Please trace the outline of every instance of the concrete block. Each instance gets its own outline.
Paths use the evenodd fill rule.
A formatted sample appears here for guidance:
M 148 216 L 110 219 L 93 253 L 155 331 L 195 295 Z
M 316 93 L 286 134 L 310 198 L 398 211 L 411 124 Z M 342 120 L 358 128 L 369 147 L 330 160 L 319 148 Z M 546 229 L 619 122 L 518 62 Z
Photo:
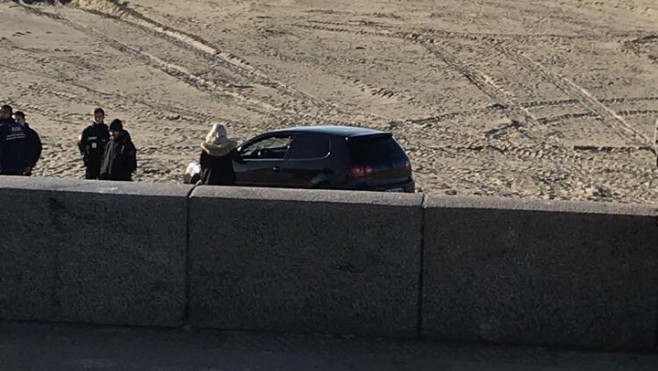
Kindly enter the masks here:
M 3 226 L 0 235 L 0 318 L 7 319 L 61 321 L 86 323 L 171 326 L 180 325 L 184 317 L 186 279 L 187 197 L 192 187 L 185 186 L 32 178 L 0 177 L 0 220 Z
M 190 209 L 190 320 L 193 326 L 237 330 L 249 330 L 389 336 L 416 336 L 418 329 L 418 306 L 420 262 L 422 197 L 418 195 L 359 192 L 317 191 L 224 187 L 197 187 L 192 194 Z
M 652 207 L 596 203 L 552 202 L 474 198 L 429 197 L 425 203 L 422 315 L 422 335 L 444 340 L 475 341 L 550 346 L 640 350 L 655 346 L 657 299 L 658 228 L 656 221 L 657 209 Z

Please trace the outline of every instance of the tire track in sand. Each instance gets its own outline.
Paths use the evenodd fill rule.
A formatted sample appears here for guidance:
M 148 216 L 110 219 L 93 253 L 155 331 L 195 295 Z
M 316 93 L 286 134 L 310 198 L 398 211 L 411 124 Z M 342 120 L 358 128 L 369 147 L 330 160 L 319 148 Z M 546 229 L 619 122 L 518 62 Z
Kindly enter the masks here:
M 497 46 L 504 54 L 520 64 L 535 72 L 536 74 L 557 87 L 570 97 L 578 101 L 584 107 L 597 116 L 601 118 L 603 122 L 621 135 L 626 137 L 633 141 L 639 141 L 639 145 L 650 143 L 650 139 L 624 120 L 622 116 L 604 104 L 593 96 L 589 91 L 563 76 L 557 74 L 549 70 L 544 66 L 521 53 L 513 51 L 503 46 Z
M 526 123 L 533 123 L 538 120 L 525 108 L 519 103 L 515 95 L 496 83 L 492 77 L 460 60 L 455 55 L 452 51 L 454 47 L 448 42 L 444 40 L 439 41 L 434 39 L 426 40 L 421 36 L 413 33 L 410 38 L 415 41 L 424 45 L 427 49 L 438 57 L 451 68 L 457 71 L 461 74 L 485 94 L 491 98 L 495 104 L 501 105 L 502 110 L 507 112 L 511 120 Z
M 335 104 L 294 88 L 272 77 L 252 66 L 245 60 L 231 53 L 221 50 L 199 36 L 163 24 L 149 17 L 130 7 L 127 3 L 123 3 L 117 0 L 96 0 L 78 8 L 84 11 L 101 16 L 115 19 L 166 39 L 177 42 L 178 44 L 201 53 L 206 57 L 230 69 L 238 74 L 252 79 L 255 83 L 279 90 L 280 94 L 310 103 L 317 108 L 324 110 L 323 115 L 333 112 L 349 114 Z M 377 119 L 384 119 L 380 116 L 371 113 L 367 115 Z M 108 4 L 112 5 L 114 9 L 111 13 L 106 10 Z M 311 115 L 304 118 L 315 119 Z
M 313 119 L 297 112 L 286 112 L 265 102 L 246 97 L 238 93 L 227 90 L 211 81 L 202 78 L 192 73 L 182 66 L 161 59 L 157 57 L 133 47 L 119 40 L 109 37 L 93 28 L 77 24 L 60 15 L 39 9 L 35 7 L 21 4 L 23 9 L 29 12 L 40 16 L 44 16 L 60 22 L 73 29 L 91 36 L 105 43 L 110 47 L 122 53 L 141 61 L 147 65 L 175 78 L 180 81 L 198 90 L 206 93 L 218 98 L 230 98 L 247 105 L 247 109 L 265 116 L 277 119 L 282 119 L 277 113 L 282 113 L 288 116 Z
M 144 114 L 162 119 L 170 119 L 173 117 L 178 117 L 196 120 L 202 122 L 207 122 L 217 119 L 225 121 L 230 121 L 228 119 L 207 114 L 189 108 L 181 107 L 169 102 L 165 104 L 147 101 L 135 95 L 131 95 L 127 96 L 123 95 L 118 96 L 112 93 L 97 90 L 58 75 L 41 71 L 30 71 L 35 75 L 46 78 L 56 83 L 67 85 L 77 88 L 89 94 L 90 98 L 85 98 L 77 94 L 56 90 L 43 83 L 39 83 L 35 88 L 30 88 L 30 91 L 59 97 L 66 100 L 76 103 L 95 106 L 104 105 L 112 109 L 121 108 L 129 104 L 135 104 L 145 108 L 136 110 L 137 113 Z M 9 71 L 20 72 L 26 72 L 26 66 L 18 67 L 0 62 L 0 67 L 4 68 Z
M 613 110 L 604 105 L 604 103 L 626 103 L 644 101 L 658 101 L 658 97 L 654 96 L 644 97 L 626 97 L 602 99 L 597 99 L 583 88 L 561 76 L 557 76 L 536 62 L 523 55 L 516 55 L 508 49 L 499 47 L 503 53 L 522 65 L 536 71 L 542 77 L 573 98 L 548 101 L 517 102 L 513 94 L 494 82 L 493 78 L 457 59 L 454 54 L 450 52 L 451 46 L 447 40 L 438 41 L 434 37 L 439 36 L 443 38 L 479 40 L 490 40 L 494 38 L 511 38 L 522 37 L 525 35 L 489 33 L 480 34 L 424 29 L 419 33 L 383 30 L 379 24 L 376 30 L 352 29 L 348 27 L 373 26 L 368 24 L 360 23 L 353 24 L 341 22 L 321 21 L 307 21 L 312 24 L 294 23 L 290 26 L 312 30 L 350 34 L 362 36 L 374 36 L 410 40 L 417 43 L 433 45 L 429 49 L 443 60 L 451 67 L 466 77 L 482 91 L 496 101 L 508 108 L 513 112 L 534 120 L 548 121 L 552 122 L 560 119 L 578 117 L 600 117 L 616 122 L 615 126 L 621 126 L 623 133 L 649 143 L 649 139 L 623 120 L 623 116 L 654 112 L 649 110 L 642 111 L 636 110 L 624 110 L 617 113 Z M 573 114 L 536 119 L 526 108 L 549 106 L 574 105 L 579 104 L 591 109 L 591 113 Z M 590 38 L 594 36 L 560 35 L 536 35 L 541 37 L 575 39 Z M 419 121 L 432 121 L 431 117 L 417 120 Z
M 543 124 L 557 122 L 570 119 L 586 117 L 591 118 L 600 117 L 599 113 L 589 111 L 591 112 L 571 113 L 554 116 L 546 117 L 542 117 L 537 119 L 539 123 Z M 622 110 L 617 112 L 618 115 L 622 117 L 631 116 L 645 115 L 649 115 L 658 114 L 658 110 Z M 649 141 L 644 142 L 648 143 Z
M 308 29 L 330 32 L 347 33 L 364 36 L 370 36 L 385 37 L 409 41 L 424 46 L 428 51 L 436 56 L 452 69 L 458 72 L 485 94 L 491 98 L 495 104 L 499 105 L 507 114 L 512 121 L 523 122 L 536 122 L 536 118 L 526 109 L 518 103 L 515 95 L 505 89 L 497 84 L 492 77 L 460 60 L 455 55 L 453 46 L 446 40 L 438 40 L 418 33 L 397 31 L 374 30 L 354 30 L 339 26 L 331 27 L 314 24 L 310 25 L 296 23 L 292 26 Z
M 544 107 L 551 106 L 574 105 L 581 103 L 579 99 L 573 98 L 571 99 L 554 100 L 546 101 L 538 101 L 524 102 L 520 104 L 525 108 Z M 658 96 L 649 96 L 647 97 L 625 97 L 613 98 L 597 99 L 602 103 L 612 104 L 619 103 L 628 103 L 648 101 L 658 101 Z

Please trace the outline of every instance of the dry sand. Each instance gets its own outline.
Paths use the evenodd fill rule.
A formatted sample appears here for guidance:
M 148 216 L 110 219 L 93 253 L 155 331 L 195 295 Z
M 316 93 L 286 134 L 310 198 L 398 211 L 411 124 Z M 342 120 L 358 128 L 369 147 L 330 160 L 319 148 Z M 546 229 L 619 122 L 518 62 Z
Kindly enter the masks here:
M 88 124 L 94 106 L 106 107 L 109 118 L 123 118 L 138 147 L 140 168 L 136 177 L 140 181 L 180 182 L 186 163 L 198 157 L 198 145 L 213 120 L 226 120 L 235 139 L 243 140 L 263 131 L 298 124 L 351 123 L 392 131 L 411 156 L 419 188 L 428 193 L 658 203 L 658 170 L 652 149 L 658 108 L 658 3 L 654 0 L 621 0 L 599 1 L 569 0 L 520 1 L 502 0 L 321 0 L 142 0 L 131 2 L 104 0 L 74 0 L 67 5 L 29 5 L 0 0 L 0 75 L 3 80 L 0 99 L 27 113 L 29 122 L 41 133 L 46 147 L 37 175 L 80 178 L 82 171 L 75 145 L 79 132 Z

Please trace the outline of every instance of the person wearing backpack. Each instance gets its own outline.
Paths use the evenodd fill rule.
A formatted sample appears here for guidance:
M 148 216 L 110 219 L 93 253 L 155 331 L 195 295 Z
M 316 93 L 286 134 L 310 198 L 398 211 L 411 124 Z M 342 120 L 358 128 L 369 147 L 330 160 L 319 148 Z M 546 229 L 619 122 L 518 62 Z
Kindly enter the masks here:
M 109 128 L 110 139 L 106 145 L 101 165 L 100 176 L 100 180 L 128 181 L 132 181 L 132 174 L 137 168 L 136 153 L 136 149 L 132 141 L 129 133 L 123 127 L 122 120 L 116 119 L 110 123 Z

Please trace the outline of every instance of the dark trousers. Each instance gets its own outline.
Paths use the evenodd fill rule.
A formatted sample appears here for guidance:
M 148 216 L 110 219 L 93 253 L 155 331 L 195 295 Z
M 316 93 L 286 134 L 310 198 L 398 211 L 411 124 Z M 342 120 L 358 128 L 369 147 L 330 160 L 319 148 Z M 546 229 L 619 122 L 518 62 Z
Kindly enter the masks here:
M 100 177 L 100 164 L 96 166 L 92 165 L 88 165 L 85 169 L 85 179 L 99 179 Z

